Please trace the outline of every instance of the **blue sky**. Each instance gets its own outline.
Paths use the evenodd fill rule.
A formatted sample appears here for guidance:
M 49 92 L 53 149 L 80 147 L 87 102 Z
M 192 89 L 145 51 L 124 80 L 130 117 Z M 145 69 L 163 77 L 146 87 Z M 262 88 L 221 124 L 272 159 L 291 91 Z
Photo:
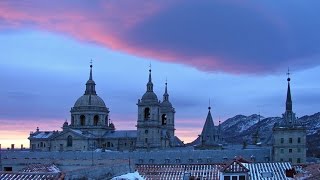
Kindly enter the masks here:
M 2 85 L 0 89 L 0 121 L 3 125 L 0 129 L 0 144 L 9 144 L 13 142 L 27 144 L 27 134 L 38 126 L 44 130 L 59 130 L 65 119 L 70 119 L 69 111 L 78 97 L 84 93 L 86 81 L 89 75 L 89 63 L 92 58 L 94 67 L 93 71 L 98 94 L 110 109 L 111 120 L 115 123 L 117 129 L 135 129 L 137 108 L 136 103 L 146 90 L 149 64 L 152 63 L 152 75 L 156 93 L 161 100 L 164 92 L 164 84 L 167 77 L 170 100 L 176 110 L 176 134 L 184 140 L 191 141 L 200 133 L 206 117 L 209 98 L 211 99 L 212 113 L 216 125 L 220 117 L 221 121 L 238 114 L 248 115 L 260 112 L 264 116 L 279 116 L 283 113 L 286 93 L 286 77 L 287 67 L 291 68 L 293 107 L 298 116 L 319 112 L 320 86 L 317 82 L 319 71 L 320 34 L 320 25 L 316 19 L 320 14 L 316 11 L 319 6 L 318 2 L 285 1 L 281 2 L 269 1 L 221 1 L 200 3 L 176 1 L 166 1 L 154 3 L 131 3 L 127 1 L 96 1 L 92 3 L 85 1 L 52 3 L 51 1 L 34 1 L 0 1 L 0 64 L 2 68 L 0 78 Z

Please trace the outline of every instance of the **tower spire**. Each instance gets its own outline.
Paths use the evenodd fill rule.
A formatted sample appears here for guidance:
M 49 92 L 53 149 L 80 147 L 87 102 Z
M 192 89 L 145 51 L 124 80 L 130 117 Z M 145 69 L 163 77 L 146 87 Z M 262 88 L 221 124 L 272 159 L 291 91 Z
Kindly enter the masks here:
M 90 62 L 90 72 L 89 79 L 86 83 L 86 86 L 85 95 L 96 95 L 95 86 L 96 85 L 92 77 L 92 69 L 93 65 L 92 64 L 92 59 Z
M 92 66 L 93 68 L 92 63 L 92 58 L 90 61 L 90 73 L 89 80 L 92 80 Z
M 287 91 L 286 106 L 286 111 L 292 111 L 292 100 L 291 96 L 290 83 L 290 79 L 291 81 L 290 76 L 290 71 L 288 67 L 288 73 L 287 71 L 288 79 L 287 77 L 288 84 Z
M 166 78 L 165 87 L 165 92 L 163 96 L 163 101 L 169 101 L 169 95 L 167 91 L 167 80 Z
M 147 91 L 152 92 L 153 92 L 153 86 L 151 72 L 151 64 L 150 62 L 149 69 L 149 79 L 147 85 Z

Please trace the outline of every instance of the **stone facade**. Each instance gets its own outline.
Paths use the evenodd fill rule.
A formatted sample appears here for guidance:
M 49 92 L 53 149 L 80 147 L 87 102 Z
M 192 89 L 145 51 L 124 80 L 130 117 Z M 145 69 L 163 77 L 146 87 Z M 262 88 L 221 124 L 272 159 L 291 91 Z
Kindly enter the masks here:
M 86 83 L 85 94 L 78 98 L 71 110 L 71 123 L 63 122 L 62 131 L 40 131 L 38 127 L 35 132 L 30 132 L 30 148 L 35 151 L 90 151 L 96 149 L 123 151 L 132 151 L 136 149 L 166 148 L 173 147 L 177 144 L 183 144 L 174 134 L 174 115 L 175 111 L 169 100 L 169 95 L 167 91 L 167 82 L 162 102 L 158 101 L 156 94 L 153 91 L 153 84 L 151 80 L 151 69 L 149 75 L 149 81 L 147 84 L 147 91 L 138 103 L 138 113 L 137 130 L 124 130 L 116 131 L 114 124 L 109 121 L 109 108 L 107 108 L 102 98 L 97 95 L 95 88 L 95 82 L 92 76 L 92 66 L 91 64 L 89 79 Z
M 175 111 L 171 104 L 169 100 L 169 95 L 167 91 L 167 82 L 166 84 L 162 102 L 158 101 L 157 95 L 153 91 L 153 85 L 151 75 L 151 68 L 149 71 L 149 80 L 147 84 L 147 90 L 140 101 L 140 98 L 137 103 L 138 107 L 138 114 L 137 129 L 138 133 L 137 142 L 137 149 L 163 148 L 174 147 L 174 137 L 175 139 L 174 130 L 175 132 L 174 123 L 174 117 Z
M 135 149 L 136 139 L 136 131 L 115 131 L 115 125 L 109 121 L 109 110 L 106 106 L 102 98 L 97 95 L 95 88 L 95 83 L 92 77 L 92 66 L 91 64 L 89 79 L 86 83 L 86 88 L 85 92 L 75 103 L 70 112 L 71 114 L 71 122 L 69 125 L 67 121 L 63 123 L 62 131 L 40 131 L 38 127 L 35 132 L 30 133 L 30 147 L 32 150 L 43 151 L 88 151 L 100 148 L 105 149 L 124 151 L 131 151 Z
M 305 126 L 298 122 L 296 117 L 292 110 L 292 103 L 290 85 L 290 78 L 288 78 L 288 84 L 286 104 L 286 110 L 284 114 L 283 113 L 283 118 L 281 122 L 276 123 L 273 128 L 273 160 L 276 162 L 283 161 L 295 163 L 306 163 L 306 130 Z

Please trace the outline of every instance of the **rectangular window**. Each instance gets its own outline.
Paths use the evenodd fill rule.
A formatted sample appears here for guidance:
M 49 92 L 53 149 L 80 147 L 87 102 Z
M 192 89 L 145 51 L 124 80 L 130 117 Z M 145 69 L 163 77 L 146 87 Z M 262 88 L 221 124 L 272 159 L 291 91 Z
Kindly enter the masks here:
M 285 153 L 284 152 L 284 149 L 282 147 L 280 150 L 281 154 Z
M 12 172 L 12 167 L 4 167 L 4 169 L 2 169 L 6 172 Z
M 292 162 L 292 158 L 289 158 L 289 162 L 293 163 Z
M 224 176 L 224 180 L 231 180 L 230 177 L 231 176 Z
M 293 142 L 291 137 L 290 139 L 289 137 L 289 143 L 292 143 Z
M 301 162 L 300 158 L 297 158 L 297 163 L 301 163 Z
M 232 176 L 232 180 L 238 180 L 238 176 Z
M 289 149 L 289 153 L 292 153 L 292 149 Z
M 301 143 L 301 138 L 299 137 L 297 141 L 299 143 Z
M 145 138 L 145 143 L 148 143 L 148 138 Z
M 283 162 L 283 159 L 281 157 L 280 162 Z
M 244 175 L 240 175 L 239 178 L 239 180 L 245 180 L 245 176 Z
M 285 143 L 284 142 L 284 138 L 281 138 L 281 144 Z

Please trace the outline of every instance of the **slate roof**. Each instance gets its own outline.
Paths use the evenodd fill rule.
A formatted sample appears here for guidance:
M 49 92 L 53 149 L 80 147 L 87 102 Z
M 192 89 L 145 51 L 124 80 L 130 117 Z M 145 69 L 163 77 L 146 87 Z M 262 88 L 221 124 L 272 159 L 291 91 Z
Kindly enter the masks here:
M 30 134 L 30 138 L 31 138 L 46 139 L 51 137 L 53 134 L 53 132 L 51 131 L 38 131 L 40 132 L 36 132 L 32 134 Z
M 106 132 L 103 137 L 106 138 L 137 138 L 137 130 L 118 130 L 116 131 Z

